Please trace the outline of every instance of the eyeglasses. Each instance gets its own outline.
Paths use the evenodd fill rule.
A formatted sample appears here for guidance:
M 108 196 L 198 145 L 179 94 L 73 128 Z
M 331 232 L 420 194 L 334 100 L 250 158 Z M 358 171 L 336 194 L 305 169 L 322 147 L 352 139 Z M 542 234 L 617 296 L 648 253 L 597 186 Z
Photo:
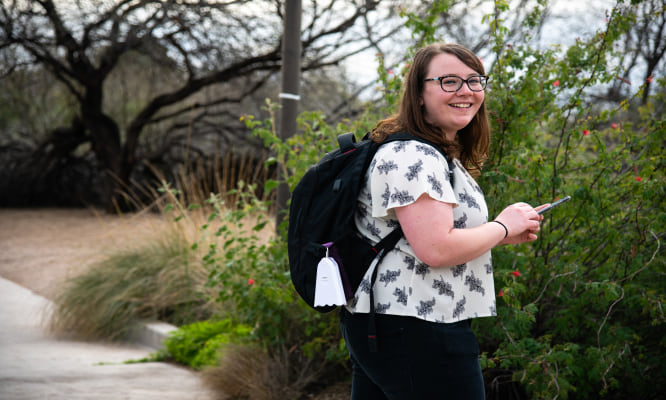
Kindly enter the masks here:
M 462 88 L 463 83 L 466 83 L 468 87 L 471 91 L 478 92 L 482 91 L 486 88 L 488 77 L 483 75 L 473 76 L 466 79 L 453 75 L 448 75 L 448 76 L 429 78 L 423 81 L 439 81 L 441 88 L 444 92 L 456 92 Z

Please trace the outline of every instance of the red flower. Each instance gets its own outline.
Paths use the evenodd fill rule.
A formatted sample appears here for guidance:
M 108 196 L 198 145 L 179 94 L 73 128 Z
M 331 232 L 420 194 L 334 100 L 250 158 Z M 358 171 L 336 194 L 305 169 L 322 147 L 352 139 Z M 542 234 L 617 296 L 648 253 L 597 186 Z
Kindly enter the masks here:
M 522 276 L 521 275 L 521 273 L 517 270 L 513 271 L 510 273 L 516 277 Z
M 250 278 L 248 280 L 248 285 L 253 285 L 255 283 L 254 279 Z
M 612 123 L 611 126 L 612 128 L 617 129 L 618 129 L 618 125 L 616 123 Z
M 647 78 L 647 82 L 650 83 L 653 81 L 653 77 L 652 75 Z
M 635 177 L 636 181 L 641 182 L 642 180 L 643 179 L 639 176 L 637 176 Z
M 393 74 L 393 70 L 391 69 L 390 69 L 387 71 L 389 72 L 387 73 L 392 75 Z
M 586 129 L 585 128 L 582 132 L 584 136 L 586 136 L 590 134 L 590 131 Z
M 503 290 L 500 290 L 498 294 L 498 297 L 503 297 L 504 294 Z
M 558 87 L 560 84 L 560 82 L 561 81 L 557 80 L 552 83 L 554 85 L 552 86 Z

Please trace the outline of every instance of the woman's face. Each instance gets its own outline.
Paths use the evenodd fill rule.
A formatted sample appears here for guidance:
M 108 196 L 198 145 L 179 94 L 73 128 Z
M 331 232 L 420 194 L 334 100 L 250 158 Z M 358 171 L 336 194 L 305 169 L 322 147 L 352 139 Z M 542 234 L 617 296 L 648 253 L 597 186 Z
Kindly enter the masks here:
M 448 140 L 454 141 L 457 132 L 469 124 L 483 103 L 485 95 L 484 91 L 476 92 L 470 90 L 467 84 L 463 83 L 462 87 L 457 92 L 446 92 L 442 90 L 438 80 L 424 82 L 421 104 L 424 108 L 424 117 L 427 122 L 442 129 Z M 466 65 L 453 54 L 444 53 L 434 56 L 428 66 L 426 78 L 430 78 L 455 75 L 464 79 L 480 74 Z

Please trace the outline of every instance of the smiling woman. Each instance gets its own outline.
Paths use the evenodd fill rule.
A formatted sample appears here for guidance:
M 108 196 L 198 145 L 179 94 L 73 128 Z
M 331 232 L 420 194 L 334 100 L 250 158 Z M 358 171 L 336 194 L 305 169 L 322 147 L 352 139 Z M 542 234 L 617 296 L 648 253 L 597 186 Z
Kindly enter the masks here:
M 485 71 L 477 56 L 465 47 L 455 44 L 434 44 L 417 51 L 408 73 L 398 114 L 379 122 L 372 132 L 372 139 L 381 143 L 392 134 L 403 131 L 427 140 L 430 145 L 415 141 L 386 144 L 378 150 L 369 167 L 357 203 L 356 226 L 361 235 L 374 244 L 400 226 L 404 237 L 375 267 L 368 270 L 360 287 L 341 313 L 341 327 L 353 365 L 352 399 L 451 399 L 480 400 L 485 398 L 477 341 L 470 328 L 472 318 L 496 316 L 496 301 L 490 250 L 500 244 L 534 241 L 542 218 L 529 204 L 519 203 L 506 207 L 492 223 L 488 223 L 488 212 L 483 192 L 471 174 L 478 172 L 488 151 L 489 129 L 485 107 Z M 376 324 L 378 352 L 369 343 L 368 324 Z M 443 150 L 453 161 L 452 168 L 439 150 Z

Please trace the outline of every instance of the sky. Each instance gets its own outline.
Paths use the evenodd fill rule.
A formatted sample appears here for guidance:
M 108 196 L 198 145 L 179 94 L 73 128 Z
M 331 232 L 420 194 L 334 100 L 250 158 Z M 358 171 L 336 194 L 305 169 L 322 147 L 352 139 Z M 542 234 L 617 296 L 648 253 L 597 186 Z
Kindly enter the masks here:
M 551 17 L 545 27 L 541 42 L 542 47 L 558 44 L 564 47 L 574 43 L 576 39 L 588 37 L 603 27 L 607 23 L 606 12 L 611 10 L 616 1 L 609 0 L 591 0 L 583 1 L 561 0 L 552 0 Z M 377 62 L 375 49 L 350 57 L 345 64 L 348 74 L 357 83 L 362 85 L 377 79 Z M 482 12 L 478 15 L 470 16 L 470 23 L 481 25 Z

